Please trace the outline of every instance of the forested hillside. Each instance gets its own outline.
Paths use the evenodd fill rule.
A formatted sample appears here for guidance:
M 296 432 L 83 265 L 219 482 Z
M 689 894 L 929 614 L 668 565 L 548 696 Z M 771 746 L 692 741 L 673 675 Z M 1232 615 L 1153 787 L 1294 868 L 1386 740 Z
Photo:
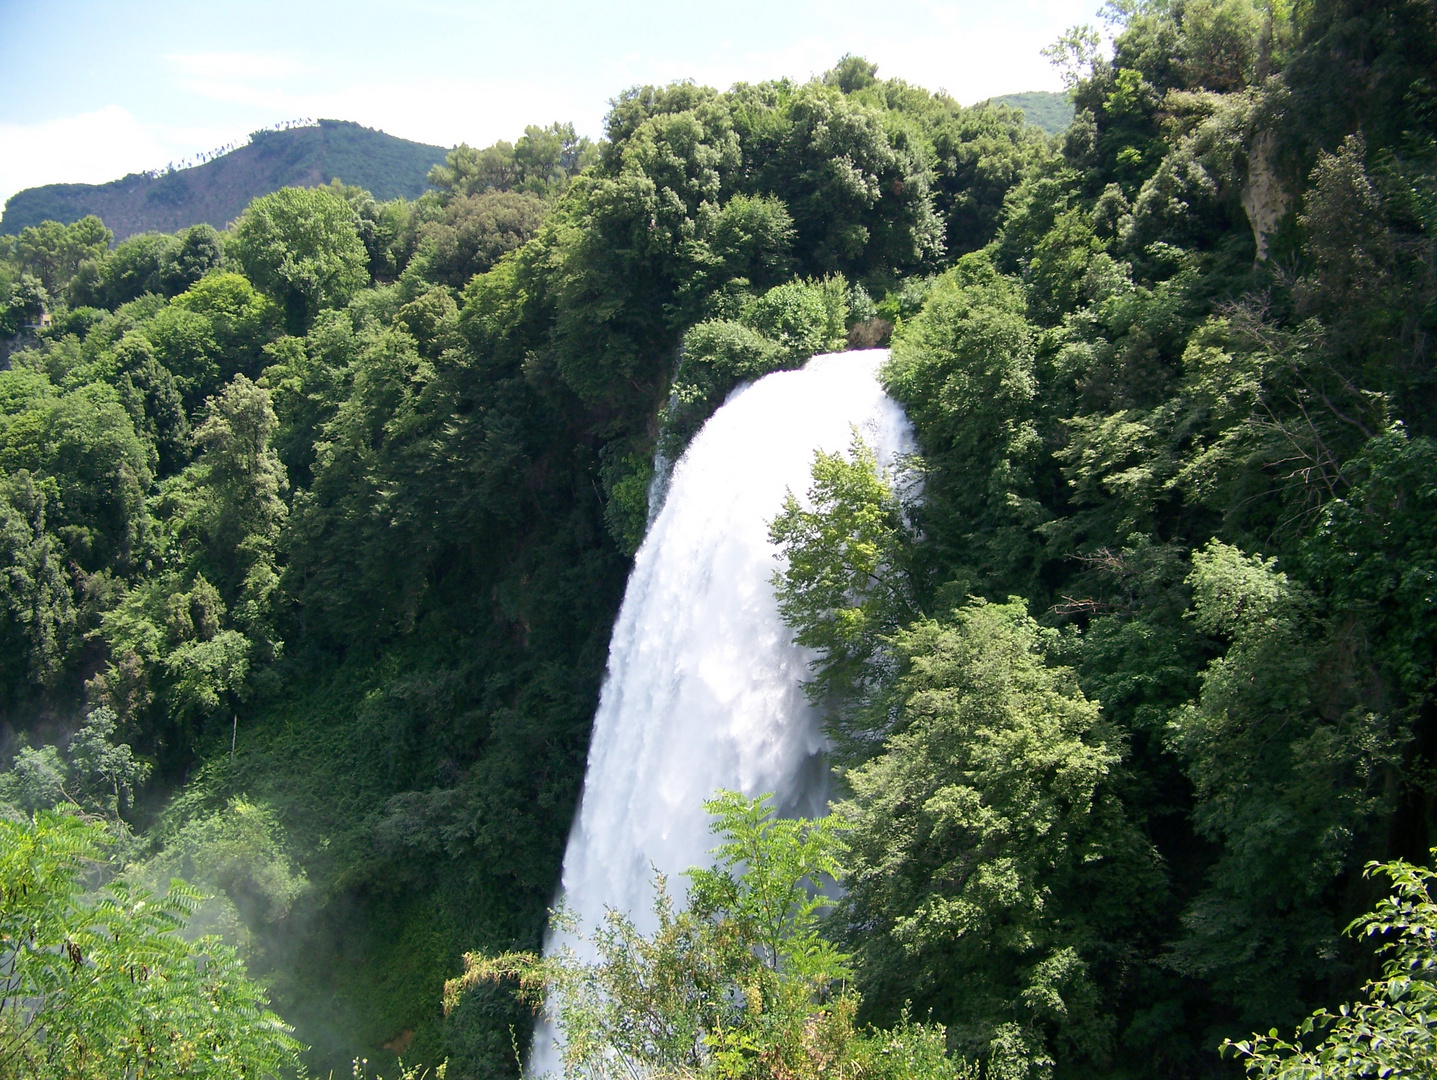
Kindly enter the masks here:
M 489 148 L 452 150 L 420 199 L 380 201 L 357 187 L 286 188 L 252 201 L 231 228 L 113 238 L 95 217 L 6 236 L 0 283 L 10 368 L 0 373 L 0 668 L 6 761 L 0 800 L 13 820 L 59 805 L 110 821 L 116 873 L 152 887 L 179 873 L 209 897 L 193 919 L 231 942 L 321 1069 L 448 1059 L 449 1078 L 512 1075 L 532 1014 L 501 980 L 471 978 L 439 1004 L 465 950 L 492 955 L 539 944 L 580 782 L 612 622 L 644 524 L 655 449 L 675 454 L 733 386 L 842 343 L 893 346 L 883 380 L 914 421 L 921 451 L 901 476 L 879 478 L 863 451 L 817 462 L 811 503 L 775 509 L 774 538 L 790 558 L 775 586 L 797 636 L 822 654 L 812 691 L 828 710 L 841 783 L 843 905 L 820 925 L 863 1003 L 854 1023 L 946 1025 L 946 1047 L 984 1077 L 1237 1076 L 1217 1045 L 1349 1000 L 1378 967 L 1370 944 L 1341 934 L 1383 891 L 1360 873 L 1367 859 L 1426 859 L 1433 837 L 1437 612 L 1437 399 L 1434 395 L 1437 19 L 1428 0 L 1268 5 L 1246 0 L 1163 0 L 1114 8 L 1114 47 L 1078 30 L 1054 50 L 1073 81 L 1074 123 L 1052 139 L 1002 105 L 962 107 L 848 57 L 813 82 L 635 88 L 618 95 L 596 146 L 558 125 Z M 792 1075 L 737 1041 L 712 1060 L 729 1075 Z
M 1036 126 L 1049 134 L 1060 134 L 1071 124 L 1075 111 L 1072 99 L 1068 93 L 1036 91 L 1015 94 L 1003 95 L 988 100 L 985 104 L 1006 105 L 1021 110 L 1027 122 Z
M 425 191 L 427 170 L 444 159 L 445 148 L 413 142 L 346 121 L 321 120 L 297 126 L 254 132 L 245 144 L 198 165 L 161 172 L 132 174 L 105 184 L 61 183 L 26 189 L 8 198 L 0 222 L 0 231 L 15 234 L 50 220 L 69 225 L 90 214 L 100 217 L 118 240 L 147 231 L 172 231 L 204 223 L 224 229 L 252 199 L 287 186 L 317 186 L 336 178 L 365 189 L 378 199 L 417 198 Z

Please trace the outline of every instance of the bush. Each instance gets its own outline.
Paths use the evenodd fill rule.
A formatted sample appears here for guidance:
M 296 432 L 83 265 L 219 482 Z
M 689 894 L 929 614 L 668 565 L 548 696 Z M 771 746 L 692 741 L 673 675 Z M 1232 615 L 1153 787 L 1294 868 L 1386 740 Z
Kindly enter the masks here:
M 465 955 L 465 974 L 445 985 L 445 1008 L 451 1012 L 465 994 L 486 983 L 513 981 L 531 1006 L 546 1005 L 564 1038 L 560 1050 L 565 1077 L 651 1076 L 767 1080 L 882 1080 L 977 1077 L 976 1070 L 945 1057 L 943 1028 L 914 1023 L 906 1015 L 889 1031 L 859 1029 L 854 1020 L 860 1002 L 851 989 L 847 960 L 821 932 L 821 912 L 832 904 L 823 887 L 840 875 L 838 827 L 832 819 L 779 820 L 764 796 L 752 800 L 725 790 L 704 805 L 724 842 L 716 850 L 718 866 L 687 871 L 692 883 L 685 907 L 675 907 L 661 875 L 654 886 L 658 931 L 643 936 L 628 916 L 614 911 L 589 940 L 597 959 L 589 963 L 567 946 L 542 959 L 531 954 Z M 573 939 L 585 936 L 562 911 L 555 925 Z
M 247 975 L 233 950 L 208 937 L 189 944 L 180 935 L 200 897 L 181 882 L 173 882 L 164 898 L 112 883 L 91 896 L 82 895 L 84 876 L 104 847 L 105 829 L 78 817 L 47 811 L 25 821 L 0 820 L 0 953 L 5 981 L 0 997 L 0 1080 L 115 1080 L 145 1077 L 187 1078 L 280 1077 L 295 1069 L 300 1046 Z
M 1364 938 L 1393 935 L 1378 951 L 1387 955 L 1381 978 L 1366 983 L 1366 1001 L 1342 1006 L 1337 1014 L 1322 1008 L 1305 1019 L 1290 1043 L 1278 1037 L 1276 1029 L 1243 1042 L 1224 1041 L 1223 1052 L 1243 1060 L 1249 1076 L 1286 1080 L 1335 1080 L 1339 1078 L 1412 1078 L 1437 1075 L 1437 908 L 1432 891 L 1437 872 L 1399 860 L 1385 864 L 1370 863 L 1365 876 L 1384 875 L 1392 879 L 1396 891 L 1347 927 L 1347 933 Z M 1304 1046 L 1303 1038 L 1326 1029 L 1327 1035 L 1310 1048 Z
M 664 436 L 660 446 L 672 461 L 736 386 L 776 371 L 798 367 L 814 355 L 846 348 L 847 286 L 842 277 L 834 276 L 818 281 L 795 281 L 775 287 L 743 304 L 738 320 L 712 319 L 695 325 L 684 337 L 682 362 L 672 384 L 670 402 L 662 417 Z

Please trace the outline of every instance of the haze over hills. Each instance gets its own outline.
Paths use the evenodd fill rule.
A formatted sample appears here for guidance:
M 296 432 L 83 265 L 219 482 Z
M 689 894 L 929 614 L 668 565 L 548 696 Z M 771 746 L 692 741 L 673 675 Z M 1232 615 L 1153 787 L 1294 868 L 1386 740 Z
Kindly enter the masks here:
M 0 224 L 0 234 L 16 234 L 47 219 L 69 224 L 91 213 L 100 217 L 119 239 L 145 231 L 169 232 L 204 222 L 223 229 L 252 199 L 287 186 L 317 186 L 337 177 L 346 183 L 367 188 L 377 199 L 414 198 L 425 192 L 428 169 L 444 160 L 445 148 L 405 140 L 349 121 L 321 120 L 311 126 L 255 132 L 248 144 L 197 166 L 156 175 L 139 172 L 105 184 L 52 184 L 20 191 L 8 200 Z

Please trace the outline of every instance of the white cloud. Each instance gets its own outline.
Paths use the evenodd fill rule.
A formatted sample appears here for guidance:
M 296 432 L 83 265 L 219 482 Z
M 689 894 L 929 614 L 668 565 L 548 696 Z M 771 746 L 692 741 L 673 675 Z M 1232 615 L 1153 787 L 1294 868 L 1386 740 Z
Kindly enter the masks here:
M 232 52 L 199 52 L 193 53 L 173 54 L 167 57 L 183 74 L 204 79 L 232 80 L 275 79 L 314 70 L 292 56 L 276 53 Z
M 293 107 L 294 94 L 287 88 L 296 81 L 316 74 L 316 69 L 284 54 L 248 52 L 201 52 L 171 55 L 166 58 L 177 70 L 175 85 L 187 93 L 213 101 L 261 109 L 275 118 L 299 118 L 284 111 Z
M 102 182 L 126 173 L 164 164 L 166 148 L 125 109 L 113 104 L 94 112 L 27 125 L 0 124 L 0 199 L 6 199 L 22 188 L 57 182 Z
M 589 101 L 571 89 L 538 82 L 525 83 L 454 79 L 397 82 L 368 82 L 325 93 L 294 97 L 293 103 L 305 116 L 349 119 L 401 137 L 448 147 L 464 140 L 472 145 L 486 145 L 498 139 L 515 140 L 527 125 L 572 120 L 582 129 L 596 135 L 607 106 L 602 97 Z
M 179 128 L 143 123 L 122 106 L 110 105 L 92 112 L 30 124 L 0 124 L 0 204 L 24 188 L 54 183 L 103 183 L 133 172 L 163 167 L 182 158 L 235 140 L 241 133 L 217 127 Z
M 188 95 L 219 103 L 250 118 L 251 129 L 281 120 L 330 118 L 352 120 L 406 138 L 447 146 L 463 141 L 486 144 L 500 138 L 514 139 L 526 124 L 573 118 L 580 112 L 593 113 L 595 134 L 606 106 L 602 96 L 590 103 L 580 101 L 574 87 L 543 79 L 486 78 L 421 74 L 410 78 L 353 80 L 336 77 L 343 65 L 333 61 L 324 69 L 278 53 L 215 52 L 176 54 L 166 57 L 175 70 L 174 85 Z
M 933 91 L 943 89 L 965 105 L 998 94 L 1022 91 L 1062 89 L 1059 78 L 1039 52 L 1048 41 L 1042 26 L 1017 32 L 1005 26 L 1004 8 L 977 18 L 970 11 L 929 3 L 932 19 L 925 35 L 890 33 L 868 20 L 832 18 L 821 31 L 771 48 L 736 45 L 733 41 L 717 41 L 703 57 L 632 53 L 600 60 L 601 81 L 611 94 L 630 85 L 687 78 L 724 90 L 735 82 L 785 77 L 801 81 L 826 71 L 845 53 L 864 56 L 878 65 L 880 78 L 897 77 Z

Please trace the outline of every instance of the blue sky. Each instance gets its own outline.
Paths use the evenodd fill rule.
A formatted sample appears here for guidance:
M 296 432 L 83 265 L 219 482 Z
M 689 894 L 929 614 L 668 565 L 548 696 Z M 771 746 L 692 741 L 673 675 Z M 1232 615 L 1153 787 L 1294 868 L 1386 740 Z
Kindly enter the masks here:
M 0 201 L 26 186 L 61 181 L 100 182 L 217 148 L 274 122 L 319 117 L 355 120 L 407 138 L 444 145 L 514 139 L 527 124 L 571 119 L 582 133 L 597 136 L 609 98 L 630 85 L 686 78 L 721 87 L 778 76 L 802 79 L 821 72 L 847 51 L 867 56 L 888 75 L 950 93 L 964 104 L 1000 93 L 1060 87 L 1039 51 L 1073 23 L 1093 21 L 1098 0 L 891 0 L 881 3 L 840 0 L 722 0 L 709 4 L 615 0 L 611 2 L 406 0 L 305 3 L 298 0 L 0 1 Z

